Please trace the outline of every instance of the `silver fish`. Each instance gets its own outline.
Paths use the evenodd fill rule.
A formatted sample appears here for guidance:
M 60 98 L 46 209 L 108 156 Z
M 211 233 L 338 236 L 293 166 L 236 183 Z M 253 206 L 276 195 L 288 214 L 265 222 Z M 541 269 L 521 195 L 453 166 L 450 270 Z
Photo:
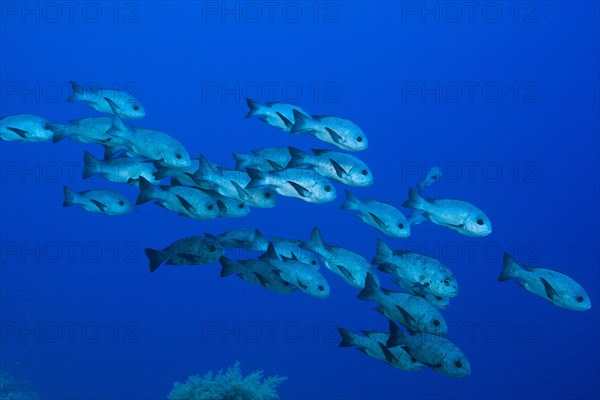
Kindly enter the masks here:
M 363 203 L 350 192 L 346 190 L 346 200 L 341 207 L 342 210 L 351 210 L 358 211 L 357 217 L 366 224 L 370 225 L 384 234 L 395 237 L 404 238 L 409 237 L 411 233 L 410 223 L 401 211 L 388 203 L 367 199 Z
M 87 106 L 92 109 L 105 113 L 111 114 L 115 114 L 124 119 L 142 119 L 145 115 L 145 110 L 141 103 L 133 96 L 125 92 L 111 89 L 101 89 L 93 88 L 87 91 L 75 82 L 71 82 L 72 89 L 72 93 L 68 100 L 70 102 L 75 102 L 82 101 L 87 102 Z M 114 103 L 114 107 L 110 105 L 107 99 Z
M 273 148 L 267 148 L 252 150 L 252 153 L 260 157 L 265 160 L 269 161 L 271 165 L 276 165 L 285 168 L 291 160 L 291 156 L 288 147 L 275 147 Z
M 436 296 L 445 297 L 453 297 L 458 295 L 459 291 L 458 284 L 453 274 L 449 268 L 436 259 L 431 257 L 407 251 L 393 250 L 381 239 L 377 239 L 376 254 L 372 262 L 379 270 L 396 275 L 399 279 L 403 281 L 403 286 L 417 287 Z
M 268 248 L 269 242 L 265 237 L 258 229 L 242 228 L 238 228 L 223 233 L 219 235 L 214 235 L 207 233 L 205 235 L 210 238 L 219 242 L 224 248 L 242 248 L 250 251 L 265 252 Z
M 157 250 L 146 248 L 145 253 L 149 260 L 149 268 L 152 273 L 164 263 L 168 265 L 193 265 L 208 264 L 218 260 L 223 255 L 223 248 L 215 241 L 205 237 L 193 236 L 176 241 L 163 250 Z
M 116 183 L 125 183 L 137 185 L 141 176 L 153 184 L 160 183 L 153 177 L 156 170 L 153 163 L 143 158 L 131 158 L 125 157 L 119 158 L 115 158 L 104 161 L 99 160 L 87 151 L 84 151 L 84 160 L 83 179 L 87 179 L 99 173 L 103 178 Z
M 274 292 L 286 294 L 294 292 L 297 288 L 279 277 L 279 273 L 275 271 L 273 266 L 265 261 L 257 260 L 247 260 L 235 261 L 226 257 L 221 257 L 219 261 L 222 265 L 221 278 L 235 274 L 243 280 L 252 284 L 257 285 Z
M 591 309 L 591 302 L 589 297 L 583 287 L 571 278 L 559 272 L 554 270 L 526 265 L 520 266 L 508 253 L 504 253 L 503 264 L 503 268 L 498 281 L 503 281 L 515 279 L 515 282 L 528 291 L 543 298 L 560 307 L 577 311 L 585 311 Z
M 488 236 L 492 231 L 491 223 L 485 213 L 473 205 L 465 201 L 449 199 L 424 199 L 415 189 L 409 188 L 409 199 L 403 203 L 404 207 L 421 211 L 426 219 L 438 225 L 443 226 L 467 236 L 476 237 Z
M 298 168 L 307 167 L 314 170 L 324 177 L 335 180 L 350 186 L 369 186 L 373 184 L 373 177 L 371 171 L 365 163 L 353 155 L 336 151 L 313 149 L 314 156 L 296 148 L 290 147 L 290 153 L 292 157 L 286 168 Z
M 38 116 L 27 114 L 18 114 L 4 117 L 0 119 L 0 140 L 5 141 L 32 142 L 41 142 L 50 141 L 55 133 L 49 128 L 49 124 L 47 120 Z
M 368 145 L 367 138 L 361 128 L 349 120 L 343 118 L 330 116 L 316 116 L 308 117 L 294 110 L 293 112 L 295 121 L 291 129 L 291 133 L 304 134 L 309 134 L 324 142 L 329 143 L 344 150 L 353 151 L 359 151 L 367 149 Z
M 285 132 L 289 132 L 294 124 L 294 111 L 307 117 L 309 117 L 308 113 L 307 113 L 299 107 L 291 104 L 276 102 L 269 102 L 264 105 L 258 103 L 251 99 L 247 98 L 246 101 L 249 108 L 246 118 L 258 117 L 262 121 L 270 125 L 278 128 Z
M 119 193 L 112 190 L 92 190 L 80 192 L 75 192 L 63 185 L 64 199 L 63 206 L 66 207 L 75 205 L 84 210 L 91 212 L 95 212 L 110 215 L 121 215 L 130 212 L 133 207 L 131 203 L 126 197 Z
M 113 146 L 121 144 L 119 141 L 115 141 L 107 132 L 113 127 L 113 117 L 87 117 L 76 120 L 69 121 L 69 124 L 53 123 L 49 123 L 48 127 L 54 131 L 53 142 L 56 143 L 68 137 L 71 140 L 84 143 L 98 143 Z

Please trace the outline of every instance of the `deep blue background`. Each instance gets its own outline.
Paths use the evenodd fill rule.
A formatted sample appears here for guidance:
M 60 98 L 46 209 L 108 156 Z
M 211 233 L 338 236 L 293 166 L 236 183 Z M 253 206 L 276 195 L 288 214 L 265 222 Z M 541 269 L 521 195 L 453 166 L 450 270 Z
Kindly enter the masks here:
M 131 90 L 146 107 L 147 117 L 139 125 L 172 133 L 195 155 L 199 153 L 232 167 L 231 152 L 291 144 L 305 149 L 321 146 L 314 138 L 287 135 L 256 120 L 245 120 L 244 91 L 261 101 L 293 101 L 311 113 L 345 116 L 360 125 L 368 135 L 370 148 L 358 155 L 372 167 L 376 185 L 353 192 L 397 204 L 435 162 L 443 166 L 447 178 L 429 189 L 430 196 L 466 199 L 483 209 L 493 222 L 493 235 L 482 239 L 466 238 L 428 223 L 415 227 L 410 239 L 385 239 L 393 246 L 427 251 L 451 265 L 462 291 L 444 314 L 451 326 L 450 336 L 471 360 L 472 376 L 458 381 L 427 370 L 409 374 L 368 358 L 353 349 L 338 349 L 335 325 L 353 329 L 386 329 L 385 320 L 372 311 L 373 304 L 357 301 L 356 290 L 325 270 L 333 291 L 330 299 L 318 300 L 299 293 L 287 296 L 271 293 L 233 278 L 220 279 L 218 265 L 147 270 L 143 247 L 162 248 L 178 238 L 205 232 L 219 233 L 238 226 L 257 227 L 266 234 L 304 239 L 317 224 L 327 240 L 372 258 L 378 233 L 339 208 L 344 187 L 337 185 L 340 199 L 321 206 L 283 198 L 273 210 L 254 209 L 245 219 L 201 222 L 183 219 L 150 204 L 123 217 L 109 217 L 61 207 L 63 183 L 78 190 L 112 186 L 135 198 L 135 188 L 79 179 L 83 148 L 100 154 L 99 147 L 66 141 L 56 145 L 2 142 L 0 310 L 1 314 L 0 369 L 30 380 L 43 399 L 163 399 L 175 382 L 241 361 L 244 372 L 258 368 L 289 377 L 279 392 L 286 399 L 494 398 L 599 398 L 599 125 L 598 2 L 553 2 L 480 4 L 469 22 L 468 8 L 461 4 L 462 19 L 453 23 L 455 9 L 441 8 L 439 21 L 430 14 L 407 14 L 413 3 L 321 2 L 318 17 L 313 2 L 280 3 L 270 22 L 267 9 L 261 2 L 262 19 L 253 23 L 254 11 L 242 5 L 239 18 L 205 13 L 218 3 L 94 3 L 84 16 L 82 2 L 71 19 L 64 5 L 58 22 L 53 11 L 36 2 L 39 13 L 21 15 L 23 3 L 4 2 L 0 33 L 1 115 L 31 112 L 59 122 L 97 114 L 80 104 L 68 104 L 69 81 Z M 578 313 L 558 308 L 510 283 L 497 284 L 502 248 L 524 261 L 564 271 L 583 285 L 592 299 L 593 311 Z M 430 88 L 440 85 L 440 98 L 406 94 L 415 84 Z M 72 258 L 66 253 L 70 242 L 78 244 Z M 93 342 L 94 326 L 102 329 L 98 342 Z M 298 22 L 292 22 L 295 8 L 303 10 Z M 503 14 L 493 23 L 495 4 Z M 76 163 L 73 178 L 66 163 Z M 472 98 L 466 85 L 477 85 Z M 103 14 L 93 23 L 97 6 Z M 92 263 L 97 248 L 103 253 Z M 499 99 L 492 89 L 501 87 Z

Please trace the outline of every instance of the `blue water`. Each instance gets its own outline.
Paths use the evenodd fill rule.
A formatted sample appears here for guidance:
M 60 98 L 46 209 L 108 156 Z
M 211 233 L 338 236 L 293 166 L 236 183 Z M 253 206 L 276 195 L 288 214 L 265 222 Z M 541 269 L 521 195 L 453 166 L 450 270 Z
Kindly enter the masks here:
M 255 226 L 267 235 L 304 239 L 317 224 L 325 240 L 350 249 L 371 260 L 379 233 L 340 208 L 344 187 L 337 184 L 338 200 L 321 206 L 283 197 L 274 209 L 254 209 L 245 219 L 202 221 L 184 219 L 148 203 L 128 215 L 113 217 L 62 207 L 62 185 L 76 189 L 113 188 L 135 199 L 137 188 L 99 180 L 85 181 L 80 178 L 84 148 L 100 156 L 100 146 L 66 141 L 57 144 L 1 142 L 0 228 L 2 247 L 0 281 L 0 370 L 28 380 L 41 399 L 160 399 L 188 376 L 228 367 L 239 359 L 244 372 L 260 369 L 289 378 L 279 389 L 281 399 L 433 399 L 478 398 L 592 399 L 600 397 L 599 304 L 599 7 L 596 1 L 482 2 L 473 8 L 462 2 L 280 2 L 272 9 L 263 2 L 81 2 L 71 8 L 64 3 L 2 2 L 0 37 L 1 116 L 30 112 L 58 122 L 99 114 L 80 103 L 67 103 L 71 79 L 85 86 L 118 88 L 134 94 L 144 105 L 147 116 L 138 125 L 171 133 L 195 154 L 233 168 L 232 152 L 277 146 L 326 147 L 312 137 L 288 135 L 255 119 L 245 119 L 245 100 L 294 102 L 312 114 L 339 115 L 355 121 L 368 135 L 369 149 L 356 155 L 368 163 L 375 177 L 374 186 L 352 190 L 358 194 L 400 205 L 409 187 L 417 184 L 432 165 L 442 166 L 443 181 L 427 189 L 429 196 L 465 199 L 483 209 L 493 222 L 493 234 L 484 238 L 468 238 L 429 223 L 417 225 L 408 239 L 384 238 L 394 248 L 413 249 L 439 258 L 452 268 L 462 290 L 443 314 L 451 327 L 448 335 L 469 357 L 473 375 L 460 380 L 427 370 L 411 373 L 400 371 L 349 348 L 339 348 L 336 328 L 386 330 L 387 321 L 372 310 L 373 304 L 356 299 L 356 289 L 325 270 L 333 295 L 323 301 L 300 293 L 282 296 L 233 278 L 219 278 L 219 265 L 162 268 L 150 274 L 143 248 L 163 248 L 179 238 Z M 511 283 L 496 283 L 504 250 L 520 261 L 561 270 L 582 284 L 592 300 L 592 311 L 576 312 L 559 308 Z

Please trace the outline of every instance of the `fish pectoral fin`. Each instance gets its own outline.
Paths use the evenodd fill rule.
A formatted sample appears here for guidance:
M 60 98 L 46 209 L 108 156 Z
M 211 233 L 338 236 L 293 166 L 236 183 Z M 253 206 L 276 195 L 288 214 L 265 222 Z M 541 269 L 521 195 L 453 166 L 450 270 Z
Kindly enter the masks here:
M 416 322 L 415 318 L 408 312 L 402 307 L 398 305 L 394 305 L 397 309 L 402 315 L 406 323 L 412 323 Z
M 283 121 L 286 126 L 286 127 L 291 128 L 293 125 L 293 123 L 282 114 L 280 112 L 276 112 L 276 113 L 281 120 Z
M 247 201 L 251 200 L 251 195 L 235 181 L 231 180 L 230 182 L 235 188 L 238 194 L 242 200 Z
M 261 286 L 266 288 L 270 286 L 270 281 L 260 274 L 256 272 L 253 272 L 253 273 L 259 281 L 259 282 Z
M 285 261 L 299 261 L 297 257 L 294 252 L 291 252 L 291 257 L 287 257 L 282 255 L 279 256 Z
M 18 128 L 11 127 L 7 127 L 7 129 L 18 135 L 23 138 L 27 138 L 28 131 L 22 130 Z
M 284 168 L 284 167 L 277 163 L 271 160 L 266 160 L 270 165 L 273 169 L 275 171 L 283 170 Z
M 298 285 L 301 289 L 306 290 L 308 289 L 308 285 L 303 284 L 298 277 L 297 279 L 296 277 L 297 283 Z
M 544 286 L 546 293 L 547 297 L 551 300 L 554 300 L 554 296 L 555 298 L 558 294 L 557 292 L 549 282 L 545 279 L 544 278 L 540 278 L 540 280 Z
M 180 203 L 184 208 L 187 211 L 191 213 L 196 213 L 196 208 L 186 200 L 186 199 L 179 195 L 176 195 L 176 196 Z
M 348 175 L 348 173 L 339 163 L 332 159 L 329 159 L 329 160 L 335 171 L 338 177 L 343 178 Z
M 347 279 L 353 282 L 354 281 L 354 277 L 350 271 L 345 267 L 341 265 L 337 265 L 337 267 L 343 274 Z
M 398 360 L 384 344 L 380 342 L 378 342 L 378 344 L 384 355 L 387 362 L 391 364 L 394 364 L 398 362 Z
M 387 224 L 381 219 L 376 215 L 370 212 L 369 213 L 369 214 L 377 224 L 379 226 L 383 229 L 387 228 Z
M 94 199 L 89 200 L 98 207 L 97 208 L 102 212 L 105 212 L 107 208 L 107 206 L 101 202 Z
M 330 128 L 327 127 L 325 128 L 330 135 L 333 141 L 336 143 L 340 144 L 344 142 L 344 141 L 341 135 L 340 136 L 337 132 Z
M 291 181 L 287 181 L 296 191 L 301 197 L 309 197 L 311 193 L 310 191 L 301 185 L 295 182 Z

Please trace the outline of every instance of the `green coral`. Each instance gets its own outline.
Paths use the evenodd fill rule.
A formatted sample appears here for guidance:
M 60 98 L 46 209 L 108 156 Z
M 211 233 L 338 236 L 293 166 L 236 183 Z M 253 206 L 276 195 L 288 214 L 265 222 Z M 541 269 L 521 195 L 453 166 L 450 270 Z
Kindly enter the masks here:
M 4 373 L 0 375 L 0 400 L 38 400 L 37 394 L 26 391 L 27 384 L 24 382 L 15 380 L 14 378 Z
M 263 379 L 263 371 L 259 370 L 253 372 L 245 377 L 243 377 L 240 369 L 240 364 L 237 360 L 232 367 L 228 368 L 226 372 L 220 370 L 215 376 L 212 371 L 202 377 L 198 376 L 191 376 L 186 383 L 175 383 L 174 387 L 168 396 L 168 400 L 266 400 L 279 399 L 275 389 L 287 378 L 276 375 Z

